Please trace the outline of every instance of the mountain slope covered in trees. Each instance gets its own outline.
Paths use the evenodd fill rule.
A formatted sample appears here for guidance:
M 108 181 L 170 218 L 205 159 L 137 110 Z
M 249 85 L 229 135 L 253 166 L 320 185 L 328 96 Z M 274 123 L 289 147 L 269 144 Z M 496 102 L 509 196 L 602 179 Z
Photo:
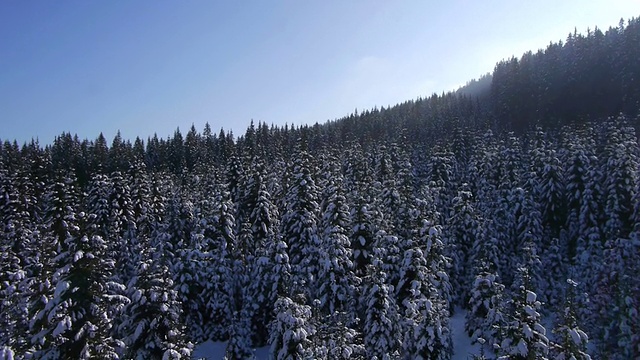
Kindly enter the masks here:
M 46 146 L 5 141 L 0 152 L 0 358 L 60 359 L 69 358 L 185 359 L 190 357 L 194 344 L 208 340 L 228 340 L 227 359 L 251 359 L 253 347 L 269 345 L 275 359 L 450 359 L 453 349 L 449 320 L 456 306 L 467 309 L 466 332 L 484 346 L 484 356 L 508 359 L 590 359 L 632 359 L 640 355 L 640 264 L 640 149 L 636 132 L 640 102 L 640 20 L 633 19 L 615 28 L 571 34 L 564 43 L 550 44 L 546 49 L 500 62 L 492 74 L 453 92 L 354 114 L 322 125 L 295 127 L 253 126 L 237 139 L 230 133 L 191 129 L 183 136 L 179 129 L 169 138 L 136 139 L 133 143 L 116 136 L 109 147 L 104 136 L 86 141 L 65 133 Z M 553 319 L 553 329 L 543 326 L 542 316 Z

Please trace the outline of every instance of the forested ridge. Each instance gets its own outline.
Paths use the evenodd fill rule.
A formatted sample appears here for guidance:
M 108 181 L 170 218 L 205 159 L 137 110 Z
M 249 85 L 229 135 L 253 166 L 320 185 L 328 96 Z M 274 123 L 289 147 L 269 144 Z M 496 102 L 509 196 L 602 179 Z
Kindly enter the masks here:
M 102 134 L 90 141 L 65 133 L 44 147 L 35 140 L 22 145 L 6 140 L 0 150 L 0 359 L 188 359 L 195 344 L 208 340 L 227 341 L 227 359 L 251 359 L 253 347 L 269 345 L 274 359 L 450 359 L 453 352 L 449 319 L 454 311 L 467 311 L 466 332 L 484 346 L 475 358 L 530 359 L 632 359 L 640 357 L 640 149 L 636 130 L 640 120 L 640 19 L 634 18 L 614 28 L 570 34 L 566 41 L 498 63 L 494 72 L 454 92 L 413 100 L 388 108 L 365 110 L 324 124 L 279 127 L 252 123 L 242 136 L 193 127 L 183 136 L 179 129 L 171 137 L 127 140 L 118 135 L 109 144 Z

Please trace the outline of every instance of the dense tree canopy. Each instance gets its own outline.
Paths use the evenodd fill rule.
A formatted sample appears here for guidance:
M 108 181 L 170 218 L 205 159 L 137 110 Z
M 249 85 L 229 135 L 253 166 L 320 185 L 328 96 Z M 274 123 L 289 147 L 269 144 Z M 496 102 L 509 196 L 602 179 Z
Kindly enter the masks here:
M 178 130 L 168 138 L 125 140 L 118 134 L 109 145 L 102 133 L 94 140 L 82 140 L 66 132 L 45 146 L 4 141 L 0 152 L 0 358 L 188 358 L 194 343 L 209 339 L 228 340 L 227 358 L 250 357 L 251 347 L 270 344 L 275 358 L 452 358 L 449 316 L 458 306 L 468 309 L 467 330 L 474 339 L 488 341 L 488 353 L 511 358 L 545 358 L 550 354 L 570 354 L 587 360 L 587 333 L 601 356 L 624 359 L 640 353 L 638 332 L 640 198 L 640 151 L 636 129 L 640 122 L 640 20 L 634 19 L 615 28 L 570 34 L 565 43 L 550 44 L 546 49 L 500 62 L 493 73 L 454 92 L 358 113 L 321 125 L 294 127 L 253 124 L 237 139 L 229 132 L 191 127 L 185 136 Z M 555 338 L 540 324 L 542 315 L 558 320 Z

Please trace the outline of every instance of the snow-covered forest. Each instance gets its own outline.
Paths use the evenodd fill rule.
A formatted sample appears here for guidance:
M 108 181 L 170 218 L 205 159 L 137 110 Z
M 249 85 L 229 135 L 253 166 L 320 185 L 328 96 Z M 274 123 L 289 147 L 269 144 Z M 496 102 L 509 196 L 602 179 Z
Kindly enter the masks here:
M 210 340 L 227 342 L 226 359 L 251 359 L 255 347 L 269 346 L 273 359 L 450 359 L 454 351 L 449 321 L 455 309 L 466 309 L 466 332 L 481 345 L 476 359 L 635 359 L 640 355 L 640 156 L 637 129 L 640 124 L 640 20 L 633 19 L 613 29 L 570 35 L 568 41 L 497 64 L 495 72 L 454 92 L 358 113 L 321 125 L 282 128 L 253 123 L 242 136 L 192 127 L 184 137 L 178 129 L 172 137 L 126 140 L 117 135 L 109 145 L 104 136 L 85 141 L 65 132 L 50 145 L 5 141 L 0 151 L 0 359 L 189 359 L 195 345 Z

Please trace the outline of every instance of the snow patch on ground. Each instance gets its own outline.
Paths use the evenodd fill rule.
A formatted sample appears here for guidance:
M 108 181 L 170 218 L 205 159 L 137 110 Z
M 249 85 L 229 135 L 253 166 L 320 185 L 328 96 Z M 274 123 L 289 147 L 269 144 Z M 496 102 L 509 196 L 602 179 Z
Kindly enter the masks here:
M 467 311 L 457 307 L 454 314 L 450 319 L 450 327 L 451 329 L 454 353 L 452 360 L 464 360 L 471 359 L 474 354 L 480 354 L 480 347 L 478 344 L 472 345 L 470 336 L 469 338 L 465 331 L 465 319 Z

